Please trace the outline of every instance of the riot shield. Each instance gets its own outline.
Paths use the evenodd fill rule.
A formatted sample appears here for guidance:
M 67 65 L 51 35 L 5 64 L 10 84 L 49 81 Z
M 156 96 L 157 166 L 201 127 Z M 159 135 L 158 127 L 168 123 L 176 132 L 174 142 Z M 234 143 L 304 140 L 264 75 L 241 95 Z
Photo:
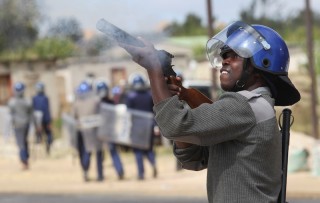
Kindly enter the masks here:
M 100 114 L 102 118 L 102 125 L 98 129 L 98 137 L 102 140 L 107 142 L 111 142 L 119 144 L 142 149 L 146 149 L 150 148 L 152 132 L 153 130 L 154 117 L 153 113 L 130 109 L 129 109 L 123 104 L 114 105 L 108 104 L 101 104 L 100 109 Z
M 69 143 L 72 147 L 77 148 L 77 123 L 75 119 L 70 115 L 66 113 L 63 113 L 62 116 L 63 129 L 65 134 L 67 135 L 67 139 Z

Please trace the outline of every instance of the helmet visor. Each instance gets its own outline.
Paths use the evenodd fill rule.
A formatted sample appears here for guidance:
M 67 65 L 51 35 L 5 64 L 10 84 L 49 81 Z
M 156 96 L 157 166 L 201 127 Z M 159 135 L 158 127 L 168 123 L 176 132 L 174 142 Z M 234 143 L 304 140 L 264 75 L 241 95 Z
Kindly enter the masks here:
M 262 49 L 270 49 L 270 45 L 266 41 L 263 36 L 258 33 L 255 29 L 248 25 L 242 22 L 238 21 L 229 25 L 217 34 L 210 39 L 207 43 L 207 55 L 210 62 L 214 68 L 222 68 L 222 56 L 221 58 L 223 48 L 227 46 L 230 49 L 237 53 L 241 57 L 245 58 L 249 58 Z

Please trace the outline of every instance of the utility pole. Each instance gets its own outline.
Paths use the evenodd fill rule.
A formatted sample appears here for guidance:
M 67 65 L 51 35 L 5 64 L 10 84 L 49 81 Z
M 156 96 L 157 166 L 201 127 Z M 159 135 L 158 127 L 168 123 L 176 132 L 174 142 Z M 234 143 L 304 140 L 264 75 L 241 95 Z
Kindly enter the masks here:
M 314 57 L 313 38 L 313 21 L 312 12 L 310 8 L 310 2 L 309 0 L 305 0 L 306 7 L 305 18 L 306 23 L 307 41 L 307 46 L 308 64 L 308 68 L 311 80 L 311 105 L 312 125 L 312 133 L 314 137 L 314 138 L 319 139 L 318 119 L 317 110 L 317 90 L 316 83 L 317 85 L 316 77 L 314 61 Z
M 214 32 L 213 27 L 213 20 L 212 9 L 211 0 L 207 0 L 207 9 L 208 27 L 208 37 L 209 39 L 213 36 Z M 211 90 L 212 99 L 214 102 L 217 98 L 218 88 L 216 78 L 217 74 L 217 70 L 215 68 L 211 68 L 212 74 L 212 92 Z

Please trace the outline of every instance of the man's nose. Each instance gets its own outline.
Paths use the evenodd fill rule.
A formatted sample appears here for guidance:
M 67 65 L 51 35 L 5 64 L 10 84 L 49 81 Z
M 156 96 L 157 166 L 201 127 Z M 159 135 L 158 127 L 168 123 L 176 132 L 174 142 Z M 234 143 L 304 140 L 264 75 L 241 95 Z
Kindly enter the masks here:
M 226 57 L 222 59 L 222 65 L 225 65 L 230 63 L 230 58 L 232 57 Z

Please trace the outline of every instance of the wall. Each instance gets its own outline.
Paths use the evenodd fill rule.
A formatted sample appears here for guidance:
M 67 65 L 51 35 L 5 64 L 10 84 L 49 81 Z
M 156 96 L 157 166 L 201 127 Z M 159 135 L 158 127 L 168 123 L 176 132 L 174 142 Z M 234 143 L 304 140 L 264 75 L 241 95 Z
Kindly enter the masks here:
M 53 117 L 57 118 L 61 112 L 70 110 L 70 106 L 74 99 L 74 92 L 79 83 L 85 79 L 89 73 L 94 75 L 96 80 L 104 80 L 108 82 L 110 88 L 115 85 L 123 85 L 123 81 L 128 79 L 131 74 L 138 73 L 146 77 L 146 70 L 141 67 L 132 61 L 130 57 L 122 49 L 116 49 L 99 57 L 93 58 L 72 58 L 65 60 L 54 62 L 27 62 L 4 64 L 0 64 L 0 75 L 7 75 L 9 79 L 7 86 L 11 91 L 13 82 L 21 81 L 25 83 L 27 88 L 25 96 L 30 99 L 35 93 L 34 86 L 38 80 L 44 82 L 46 88 L 46 92 L 50 99 L 52 113 Z M 207 61 L 200 63 L 196 63 L 191 60 L 191 54 L 190 49 L 164 44 L 155 48 L 169 50 L 175 57 L 173 60 L 174 67 L 172 68 L 177 72 L 182 72 L 186 79 L 192 79 L 211 80 L 212 71 L 211 66 Z M 301 65 L 305 60 L 305 54 L 299 49 L 294 48 L 290 49 L 291 56 L 290 71 L 301 71 Z M 112 73 L 114 69 L 123 70 L 123 80 L 116 79 Z M 219 81 L 219 73 L 217 73 L 217 81 Z

